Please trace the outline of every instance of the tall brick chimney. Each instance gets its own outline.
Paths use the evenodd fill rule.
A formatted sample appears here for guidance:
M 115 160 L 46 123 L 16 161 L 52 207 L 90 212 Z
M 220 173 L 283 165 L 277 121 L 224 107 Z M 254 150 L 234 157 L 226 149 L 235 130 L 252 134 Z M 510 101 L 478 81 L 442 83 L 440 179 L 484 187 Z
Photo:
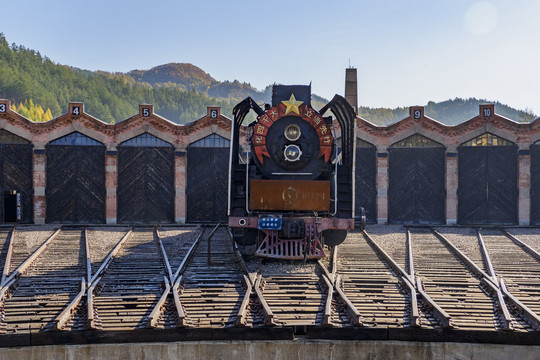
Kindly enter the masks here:
M 354 109 L 356 114 L 358 110 L 358 105 L 357 82 L 357 69 L 350 67 L 346 69 L 345 86 L 345 98 Z

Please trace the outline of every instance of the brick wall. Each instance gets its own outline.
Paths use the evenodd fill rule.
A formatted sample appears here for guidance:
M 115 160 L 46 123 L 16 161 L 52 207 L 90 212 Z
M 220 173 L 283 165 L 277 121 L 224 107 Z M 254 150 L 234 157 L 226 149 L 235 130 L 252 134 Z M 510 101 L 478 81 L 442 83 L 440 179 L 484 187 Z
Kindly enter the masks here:
M 33 175 L 34 193 L 34 222 L 41 223 L 45 222 L 46 201 L 45 197 L 46 161 L 45 145 L 55 139 L 77 131 L 106 145 L 106 223 L 117 223 L 117 148 L 120 143 L 144 133 L 149 133 L 172 144 L 175 149 L 175 221 L 181 224 L 186 219 L 186 149 L 189 144 L 212 134 L 216 134 L 230 139 L 231 119 L 222 115 L 219 107 L 209 107 L 206 115 L 186 126 L 178 125 L 156 114 L 152 105 L 141 104 L 137 114 L 114 125 L 105 123 L 84 112 L 84 104 L 78 102 L 70 103 L 68 113 L 45 123 L 34 123 L 10 110 L 10 101 L 0 99 L 0 104 L 5 104 L 6 112 L 0 112 L 0 129 L 4 129 L 28 140 L 34 144 Z M 465 142 L 487 132 L 493 134 L 517 144 L 519 149 L 518 162 L 518 211 L 519 223 L 523 225 L 529 224 L 530 210 L 530 156 L 528 151 L 533 143 L 540 140 L 540 122 L 536 121 L 530 124 L 521 124 L 497 115 L 493 103 L 479 106 L 479 115 L 456 126 L 446 126 L 426 116 L 423 107 L 416 106 L 410 107 L 409 117 L 389 126 L 380 127 L 360 118 L 356 119 L 357 137 L 377 147 L 377 171 L 376 175 L 377 197 L 377 218 L 379 223 L 386 223 L 388 216 L 388 150 L 389 146 L 414 134 L 419 134 L 446 146 L 446 222 L 450 224 L 455 223 L 458 217 L 458 147 Z M 245 135 L 245 129 L 241 132 Z

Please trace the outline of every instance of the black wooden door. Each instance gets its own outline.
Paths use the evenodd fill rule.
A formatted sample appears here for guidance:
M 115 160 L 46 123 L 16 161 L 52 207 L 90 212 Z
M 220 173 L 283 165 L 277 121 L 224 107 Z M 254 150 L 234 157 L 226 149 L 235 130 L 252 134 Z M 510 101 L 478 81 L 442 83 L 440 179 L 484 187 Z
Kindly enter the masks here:
M 540 225 L 540 143 L 535 143 L 531 148 L 531 178 L 530 191 L 531 217 L 530 221 L 531 225 Z
M 413 147 L 409 148 L 389 148 L 389 176 L 388 199 L 388 223 L 423 224 L 445 224 L 446 193 L 445 188 L 445 147 L 440 147 Z
M 46 223 L 105 223 L 105 146 L 61 145 L 47 145 L 46 150 L 47 157 L 46 182 Z
M 173 146 L 165 147 L 150 147 L 120 146 L 118 154 L 118 184 L 117 191 L 118 223 L 174 223 L 174 203 L 175 199 L 174 176 L 174 150 Z
M 13 219 L 20 223 L 33 223 L 33 202 L 32 151 L 32 146 L 29 144 L 0 144 L 0 223 L 6 222 L 6 218 Z M 17 214 L 5 214 L 4 191 L 14 191 L 20 194 L 21 198 L 22 211 L 20 220 L 16 220 Z
M 376 182 L 376 174 L 377 170 L 376 165 L 376 149 L 373 145 L 369 147 L 360 147 L 356 149 L 356 160 L 355 183 L 355 212 L 356 216 L 360 216 L 360 208 L 363 207 L 365 211 L 368 224 L 369 223 L 377 223 L 376 202 L 377 195 Z
M 517 146 L 511 145 L 509 146 L 461 146 L 457 149 L 459 154 L 458 163 L 459 182 L 458 189 L 458 222 L 465 225 L 476 224 L 518 224 L 518 180 Z
M 187 183 L 186 190 L 187 212 L 187 222 L 213 222 L 211 223 L 224 222 L 227 220 L 227 192 L 229 149 L 228 147 L 217 147 L 213 148 L 205 147 L 188 147 L 187 154 Z

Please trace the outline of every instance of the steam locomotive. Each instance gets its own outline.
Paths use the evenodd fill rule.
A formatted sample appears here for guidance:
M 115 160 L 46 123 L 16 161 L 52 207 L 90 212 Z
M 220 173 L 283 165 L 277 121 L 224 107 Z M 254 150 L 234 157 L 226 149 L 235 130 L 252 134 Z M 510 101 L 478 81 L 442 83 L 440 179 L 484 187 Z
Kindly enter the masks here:
M 311 107 L 311 86 L 296 85 L 292 86 L 274 85 L 272 91 L 272 104 L 266 104 L 264 110 L 249 97 L 237 104 L 233 110 L 234 119 L 231 131 L 231 144 L 229 165 L 228 224 L 237 243 L 245 247 L 256 247 L 255 256 L 288 259 L 313 259 L 325 257 L 324 246 L 336 246 L 343 242 L 349 230 L 354 228 L 355 216 L 354 210 L 355 118 L 354 110 L 343 97 L 337 95 L 318 112 Z M 241 125 L 251 109 L 256 113 L 257 119 L 246 128 Z M 365 215 L 359 214 L 361 228 L 365 223 Z M 329 110 L 335 118 L 324 116 Z

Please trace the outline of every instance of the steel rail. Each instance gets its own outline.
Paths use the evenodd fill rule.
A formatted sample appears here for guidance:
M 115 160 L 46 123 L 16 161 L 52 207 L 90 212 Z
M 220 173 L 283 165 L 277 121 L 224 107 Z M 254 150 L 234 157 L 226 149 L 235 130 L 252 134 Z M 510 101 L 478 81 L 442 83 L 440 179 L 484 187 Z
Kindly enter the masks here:
M 61 231 L 63 227 L 60 227 L 41 245 L 16 269 L 15 269 L 5 281 L 7 283 L 24 273 L 44 250 L 45 250 L 58 235 Z
M 331 275 L 320 259 L 317 262 L 320 267 L 323 271 L 323 278 L 326 283 L 328 288 L 326 301 L 325 306 L 325 311 L 323 319 L 323 325 L 332 325 L 331 319 L 332 303 L 334 291 L 335 277 L 336 271 L 337 249 L 338 249 L 335 245 L 332 250 L 331 259 L 332 269 L 332 273 Z
M 154 236 L 157 238 L 161 252 L 162 257 L 166 267 L 168 275 L 169 275 L 169 279 L 168 279 L 170 283 L 173 283 L 174 281 L 173 275 L 170 263 L 167 255 L 162 241 L 159 232 L 155 226 L 154 231 Z M 168 288 L 170 289 L 170 285 Z
M 179 286 L 182 280 L 182 276 L 179 276 L 177 280 L 175 282 L 173 288 L 173 295 L 174 299 L 175 307 L 177 311 L 178 319 L 178 324 L 181 328 L 186 326 L 186 315 L 184 310 L 181 304 L 179 296 Z
M 96 326 L 94 316 L 94 298 L 93 293 L 94 289 L 99 282 L 101 278 L 102 277 L 100 277 L 89 287 L 86 294 L 87 300 L 87 321 L 88 319 L 87 328 L 90 329 L 96 329 Z
M 258 299 L 262 306 L 265 314 L 265 324 L 268 325 L 275 325 L 275 322 L 274 315 L 268 304 L 264 298 L 260 288 L 262 279 L 262 275 L 260 274 L 259 274 L 256 279 L 254 287 L 255 291 L 257 295 Z
M 55 325 L 56 330 L 62 330 L 68 321 L 72 318 L 75 313 L 78 306 L 85 294 L 86 290 L 86 281 L 83 276 L 81 279 L 81 287 L 80 291 L 77 295 L 59 315 L 54 319 Z
M 503 329 L 507 330 L 511 329 L 512 325 L 512 321 L 511 316 L 504 300 L 495 271 L 490 258 L 489 253 L 486 247 L 479 229 L 478 228 L 477 234 L 481 252 L 484 259 L 491 274 L 491 278 L 493 283 L 488 283 L 491 289 L 495 292 L 498 302 L 499 307 L 502 313 L 503 321 Z
M 531 325 L 535 330 L 540 331 L 540 317 L 533 311 L 524 304 L 519 301 L 516 297 L 511 294 L 507 288 L 502 277 L 500 280 L 500 286 L 501 290 L 510 302 L 512 302 L 517 308 L 521 314 Z
M 407 228 L 406 231 L 406 238 L 407 254 L 408 258 L 409 274 L 413 280 L 416 276 L 415 277 L 414 265 L 414 260 L 412 248 L 412 239 L 411 234 L 409 228 Z
M 102 273 L 104 273 L 111 263 L 113 259 L 131 235 L 134 229 L 130 229 L 118 242 L 115 246 L 109 253 L 105 259 L 102 263 L 100 267 L 92 277 L 89 287 L 97 283 L 95 279 L 101 278 Z
M 243 278 L 246 288 L 243 300 L 238 311 L 236 323 L 238 325 L 245 326 L 247 319 L 247 307 L 249 304 L 250 299 L 253 292 L 254 281 L 251 279 L 251 275 L 244 261 L 237 244 L 233 239 L 230 229 L 226 228 L 226 233 L 228 238 L 231 242 L 235 253 L 237 258 L 241 265 L 244 272 Z
M 368 241 L 379 255 L 383 257 L 385 260 L 396 273 L 400 279 L 405 285 L 410 292 L 411 304 L 411 312 L 412 312 L 410 324 L 411 326 L 416 327 L 420 325 L 419 322 L 420 315 L 419 314 L 417 299 L 418 294 L 416 290 L 416 286 L 414 278 L 409 274 L 391 257 L 380 247 L 368 233 L 364 229 L 363 233 Z M 425 298 L 424 296 L 424 300 L 428 302 L 432 301 L 430 297 Z
M 164 280 L 166 288 L 150 314 L 147 319 L 148 326 L 153 328 L 157 326 L 159 319 L 162 315 L 164 305 L 168 296 L 170 292 L 171 286 L 169 281 L 165 275 Z
M 87 227 L 84 227 L 84 229 L 83 233 L 85 245 L 86 263 L 87 276 L 86 280 L 87 284 L 90 284 L 92 278 L 91 273 L 92 269 L 91 267 L 90 248 L 89 243 L 88 232 Z
M 353 304 L 348 298 L 344 292 L 341 287 L 341 276 L 337 273 L 335 284 L 335 289 L 346 305 L 347 311 L 351 319 L 353 324 L 359 326 L 363 326 L 362 317 L 360 313 Z
M 504 229 L 503 228 L 503 233 L 526 252 L 533 257 L 538 261 L 540 261 L 540 253 L 525 243 L 514 236 Z
M 0 288 L 2 288 L 6 282 L 6 279 L 8 275 L 11 265 L 11 261 L 13 250 L 13 246 L 15 235 L 15 227 L 13 227 L 10 234 L 9 241 L 8 250 L 7 252 L 5 261 L 1 280 L 0 284 Z
M 417 290 L 430 307 L 434 310 L 434 314 L 437 318 L 443 327 L 447 328 L 452 327 L 451 322 L 451 318 L 449 314 L 443 309 L 424 291 L 423 286 L 422 280 L 417 276 Z
M 148 319 L 148 323 L 150 327 L 157 327 L 159 318 L 164 310 L 163 306 L 172 288 L 174 292 L 173 295 L 178 316 L 181 326 L 185 326 L 185 313 L 182 308 L 178 294 L 178 289 L 182 276 L 177 280 L 176 278 L 183 270 L 197 245 L 198 245 L 202 235 L 204 233 L 204 229 L 202 229 L 195 241 L 188 251 L 174 275 L 173 275 L 171 266 L 158 230 L 154 227 L 154 234 L 158 241 L 160 246 L 162 257 L 166 266 L 169 277 L 169 280 L 164 276 L 166 287 L 159 300 L 155 305 Z M 218 224 L 209 237 L 213 235 L 219 224 Z
M 244 275 L 243 277 L 246 285 L 246 289 L 243 300 L 238 311 L 237 319 L 236 324 L 239 325 L 245 326 L 246 324 L 247 311 L 247 307 L 249 303 L 252 292 L 252 288 L 251 281 L 248 277 L 249 276 Z
M 468 266 L 473 273 L 477 276 L 483 280 L 492 284 L 493 285 L 497 286 L 492 277 L 483 270 L 478 266 L 468 257 L 460 250 L 456 247 L 445 237 L 435 229 L 432 229 L 437 238 L 446 246 Z

